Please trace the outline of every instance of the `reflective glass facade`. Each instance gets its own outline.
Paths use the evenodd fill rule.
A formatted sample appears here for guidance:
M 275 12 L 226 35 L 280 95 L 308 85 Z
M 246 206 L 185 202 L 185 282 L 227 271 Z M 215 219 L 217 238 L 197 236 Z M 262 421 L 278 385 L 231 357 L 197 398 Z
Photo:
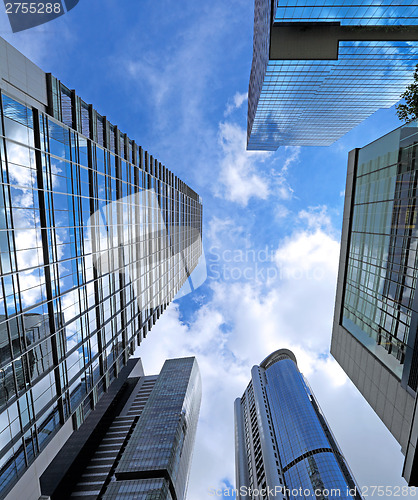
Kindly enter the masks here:
M 347 464 L 335 440 L 312 392 L 297 367 L 293 352 L 283 349 L 274 353 L 252 370 L 252 380 L 242 398 L 237 400 L 235 405 L 237 478 L 237 488 L 244 486 L 253 490 L 269 487 L 274 491 L 274 487 L 281 487 L 283 494 L 275 497 L 292 500 L 310 498 L 325 500 L 337 498 L 362 498 L 354 493 L 355 483 Z
M 199 369 L 195 358 L 184 358 L 166 361 L 151 393 L 139 420 L 132 434 L 115 471 L 117 481 L 106 493 L 103 498 L 109 500 L 118 497 L 113 495 L 128 485 L 131 492 L 138 494 L 150 488 L 149 479 L 157 476 L 165 479 L 161 485 L 161 495 L 154 498 L 171 498 L 170 494 L 177 500 L 185 499 L 186 490 L 201 400 L 201 383 Z M 143 497 L 134 495 L 135 500 Z M 150 497 L 144 495 L 144 499 Z
M 318 417 L 319 409 L 308 387 L 293 360 L 289 359 L 283 359 L 266 370 L 266 390 L 271 412 L 273 426 L 284 475 L 284 479 L 287 487 L 292 490 L 301 487 L 305 490 L 311 490 L 313 497 L 315 489 L 337 489 L 346 493 L 335 498 L 350 498 L 347 492 L 349 484 L 340 464 L 345 460 L 325 432 L 329 429 L 324 429 L 324 421 Z M 323 496 L 323 498 L 334 498 L 334 496 Z M 290 499 L 298 497 L 290 495 Z
M 112 482 L 107 489 L 104 499 L 109 500 L 174 500 L 169 489 L 169 483 L 166 479 L 159 478 L 155 479 L 151 479 L 133 480 L 121 482 Z
M 399 100 L 399 95 L 412 78 L 413 70 L 417 63 L 418 41 L 365 41 L 355 37 L 339 42 L 336 59 L 318 55 L 313 47 L 311 58 L 303 59 L 299 58 L 273 59 L 270 53 L 270 37 L 272 28 L 288 23 L 318 23 L 337 24 L 343 27 L 356 26 L 409 25 L 414 26 L 418 24 L 418 5 L 410 0 L 381 2 L 377 5 L 369 0 L 336 2 L 332 0 L 317 5 L 297 0 L 255 0 L 254 37 L 254 48 L 249 90 L 248 125 L 247 131 L 248 149 L 257 150 L 275 150 L 282 145 L 329 145 L 380 108 L 390 107 Z
M 331 348 L 332 354 L 398 442 L 405 459 L 402 475 L 410 486 L 418 486 L 417 436 L 414 430 L 417 424 L 416 397 L 418 386 L 418 296 L 416 292 L 418 272 L 417 193 L 418 181 L 418 121 L 412 121 L 362 148 L 351 150 L 348 159 L 343 222 Z
M 71 437 L 41 479 L 42 494 L 53 500 L 84 498 L 91 500 L 114 500 L 118 499 L 143 500 L 185 500 L 201 400 L 201 380 L 197 362 L 193 357 L 167 360 L 159 375 L 144 376 L 140 359 L 125 381 L 109 403 L 109 411 L 98 421 L 92 414 L 84 423 L 81 434 L 88 428 L 91 435 L 99 435 L 98 439 L 89 439 L 89 446 L 81 446 L 77 434 Z M 70 455 L 70 461 L 64 459 Z M 79 453 L 72 453 L 77 448 Z
M 0 97 L 0 158 L 1 162 L 0 203 L 0 494 L 2 498 L 68 420 L 72 419 L 74 429 L 78 428 L 110 385 L 135 349 L 197 265 L 201 251 L 202 206 L 198 195 L 164 166 L 141 148 L 51 75 L 44 75 L 42 82 L 49 89 L 47 106 L 31 107 L 3 90 Z
M 394 374 L 401 380 L 406 367 L 408 373 L 412 368 L 408 385 L 416 392 L 418 380 L 416 370 L 415 335 L 411 338 L 411 321 L 416 314 L 415 295 L 418 272 L 417 192 L 418 172 L 417 156 L 418 146 L 418 123 L 413 122 L 400 128 L 359 150 L 354 177 L 352 223 L 349 235 L 348 257 L 343 299 L 342 326 L 347 330 Z
M 318 5 L 314 2 L 310 2 L 298 0 L 273 0 L 274 16 L 274 21 L 297 22 L 321 22 L 338 21 L 344 24 L 356 25 L 367 24 L 375 25 L 378 24 L 392 24 L 405 25 L 410 23 L 410 21 L 418 17 L 418 6 L 411 0 L 380 0 L 376 2 L 372 0 L 359 0 L 355 1 L 349 0 L 325 0 Z

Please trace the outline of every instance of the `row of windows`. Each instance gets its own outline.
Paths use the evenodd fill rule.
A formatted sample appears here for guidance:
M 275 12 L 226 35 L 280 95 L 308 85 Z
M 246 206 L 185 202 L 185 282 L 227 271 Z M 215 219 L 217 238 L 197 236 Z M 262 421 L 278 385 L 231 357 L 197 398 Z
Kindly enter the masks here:
M 346 327 L 392 370 L 401 375 L 406 353 L 418 272 L 417 236 L 415 228 L 417 219 L 416 202 L 418 181 L 415 161 L 417 150 L 411 129 L 407 126 L 388 135 L 360 151 L 355 185 L 353 223 L 350 239 L 343 313 Z M 408 137 L 406 147 L 401 147 L 402 133 Z M 373 339 L 375 343 L 367 342 L 367 337 Z
M 347 490 L 347 481 L 340 468 L 333 452 L 322 453 L 313 455 L 301 460 L 300 459 L 306 452 L 322 449 L 330 450 L 332 448 L 329 442 L 309 397 L 309 391 L 293 360 L 285 359 L 270 366 L 265 372 L 267 397 L 270 405 L 273 425 L 277 442 L 280 459 L 285 471 L 284 476 L 287 489 L 308 489 L 312 495 L 314 490 L 323 488 L 340 487 L 345 494 Z M 323 457 L 322 466 L 319 467 L 319 456 Z M 332 470 L 332 475 L 327 473 Z
M 0 278 L 0 327 L 4 332 L 0 346 L 0 451 L 5 458 L 0 464 L 0 496 L 32 461 L 62 424 L 72 416 L 77 429 L 133 351 L 135 338 L 140 342 L 195 267 L 201 251 L 201 206 L 197 195 L 160 164 L 146 155 L 142 170 L 93 144 L 77 133 L 3 94 L 1 98 L 0 147 L 1 172 L 0 187 L 0 261 L 2 274 Z M 119 201 L 125 194 L 130 199 Z M 161 182 L 152 176 L 161 175 Z
M 269 149 L 274 150 L 281 145 L 309 145 L 330 144 L 381 107 L 388 107 L 398 101 L 400 91 L 408 84 L 416 62 L 415 57 L 418 42 L 339 42 L 339 60 L 310 61 L 298 60 L 291 61 L 277 60 L 269 61 L 266 67 L 257 63 L 256 59 L 263 60 L 268 56 L 268 50 L 254 58 L 249 96 L 250 108 L 248 129 L 249 139 L 248 144 L 250 149 Z

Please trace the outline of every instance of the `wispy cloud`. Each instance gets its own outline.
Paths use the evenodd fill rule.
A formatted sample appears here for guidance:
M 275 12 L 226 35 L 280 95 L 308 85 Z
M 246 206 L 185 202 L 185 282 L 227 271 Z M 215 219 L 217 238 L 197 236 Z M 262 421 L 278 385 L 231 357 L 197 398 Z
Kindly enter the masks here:
M 279 155 L 273 158 L 270 171 L 270 175 L 271 179 L 270 184 L 272 192 L 278 199 L 285 201 L 291 200 L 294 195 L 294 191 L 290 184 L 288 179 L 289 175 L 289 170 L 297 164 L 299 160 L 301 147 L 285 147 L 279 150 Z
M 290 211 L 284 204 L 278 203 L 274 209 L 274 217 L 276 221 L 279 221 L 286 218 L 290 215 Z
M 328 208 L 324 205 L 313 207 L 309 207 L 306 209 L 301 210 L 298 214 L 298 219 L 303 222 L 307 224 L 308 228 L 316 230 L 324 229 L 330 233 L 333 229 L 331 219 Z
M 206 236 L 211 246 L 218 245 L 224 245 L 226 235 L 235 237 L 238 236 L 242 237 L 244 233 L 244 228 L 236 223 L 233 219 L 229 217 L 221 218 L 215 216 L 210 219 L 206 233 Z
M 205 135 L 208 127 L 207 114 L 208 96 L 211 96 L 210 88 L 217 71 L 217 55 L 223 50 L 222 41 L 228 32 L 228 18 L 227 11 L 218 5 L 214 5 L 209 9 L 205 9 L 204 22 L 199 18 L 184 25 L 181 30 L 172 29 L 172 37 L 164 52 L 157 50 L 153 44 L 144 44 L 141 51 L 130 53 L 123 63 L 130 78 L 130 85 L 140 88 L 140 96 L 147 95 L 147 104 L 154 114 L 152 127 L 158 130 L 164 130 L 171 135 L 180 135 L 190 143 L 190 138 Z M 173 19 L 173 23 L 180 21 Z
M 285 160 L 283 165 L 281 169 L 282 173 L 287 173 L 289 169 L 290 166 L 298 161 L 300 156 L 301 148 L 302 147 L 296 146 L 287 146 L 283 148 L 286 156 L 285 155 Z
M 248 152 L 245 147 L 246 141 L 246 131 L 238 125 L 230 122 L 220 123 L 218 141 L 222 154 L 220 164 L 219 185 L 214 185 L 214 190 L 216 195 L 230 201 L 235 202 L 242 206 L 246 206 L 251 198 L 266 199 L 270 193 L 269 183 L 266 175 L 258 173 L 258 169 L 263 170 L 260 166 L 268 159 L 269 153 Z
M 226 109 L 223 116 L 227 117 L 234 111 L 238 109 L 240 109 L 244 102 L 246 102 L 248 98 L 248 92 L 244 93 L 241 93 L 237 92 L 234 96 L 231 101 L 228 102 Z

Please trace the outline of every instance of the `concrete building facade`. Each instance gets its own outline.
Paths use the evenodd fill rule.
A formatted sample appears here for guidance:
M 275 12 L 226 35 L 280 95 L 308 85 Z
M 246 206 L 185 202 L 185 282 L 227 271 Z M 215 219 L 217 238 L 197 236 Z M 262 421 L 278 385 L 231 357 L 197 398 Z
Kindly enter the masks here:
M 415 411 L 418 380 L 418 360 L 417 339 L 418 311 L 416 289 L 418 271 L 417 248 L 418 243 L 416 202 L 418 125 L 416 121 L 403 126 L 362 148 L 351 151 L 349 155 L 338 279 L 331 348 L 332 354 L 399 443 L 406 458 L 403 474 L 410 485 L 418 485 L 417 467 L 415 456 L 417 437 Z

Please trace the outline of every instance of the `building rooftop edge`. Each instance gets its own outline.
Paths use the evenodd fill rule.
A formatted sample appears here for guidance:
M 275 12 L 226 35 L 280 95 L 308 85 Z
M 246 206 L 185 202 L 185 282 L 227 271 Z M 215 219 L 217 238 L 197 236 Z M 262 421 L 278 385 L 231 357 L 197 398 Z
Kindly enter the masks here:
M 361 147 L 355 148 L 356 149 L 363 149 L 383 139 L 387 136 L 393 133 L 398 130 L 412 126 L 418 126 L 418 119 L 415 119 L 410 121 L 402 123 L 402 124 L 388 132 Z
M 297 361 L 295 356 L 293 352 L 291 350 L 287 349 L 280 349 L 275 351 L 268 356 L 260 363 L 260 367 L 266 369 L 268 368 L 277 362 L 282 360 L 283 359 L 291 359 L 297 366 Z

